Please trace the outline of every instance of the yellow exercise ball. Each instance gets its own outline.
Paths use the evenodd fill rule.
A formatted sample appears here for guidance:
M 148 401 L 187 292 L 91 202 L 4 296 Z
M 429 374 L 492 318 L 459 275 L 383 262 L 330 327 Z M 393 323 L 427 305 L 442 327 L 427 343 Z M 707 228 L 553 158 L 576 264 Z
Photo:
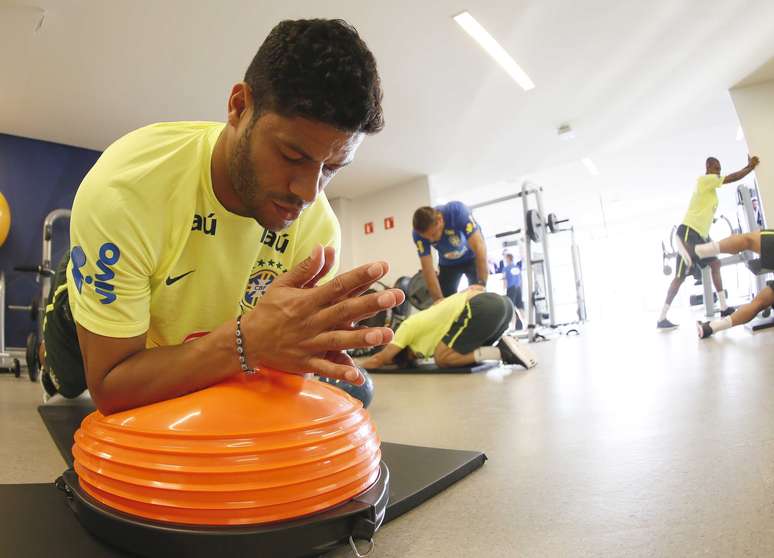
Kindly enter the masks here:
M 11 222 L 11 210 L 5 197 L 0 191 L 0 246 L 3 245 L 9 233 Z

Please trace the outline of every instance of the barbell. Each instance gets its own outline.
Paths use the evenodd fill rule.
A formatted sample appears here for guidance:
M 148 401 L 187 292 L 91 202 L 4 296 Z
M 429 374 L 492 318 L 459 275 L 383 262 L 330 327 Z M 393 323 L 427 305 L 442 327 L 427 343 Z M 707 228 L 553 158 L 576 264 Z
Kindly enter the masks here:
M 555 233 L 560 231 L 559 224 L 568 222 L 570 219 L 558 219 L 555 213 L 550 213 L 544 223 L 539 211 L 535 209 L 528 209 L 526 216 L 526 229 L 527 235 L 532 242 L 540 242 L 543 238 L 546 227 L 550 233 Z

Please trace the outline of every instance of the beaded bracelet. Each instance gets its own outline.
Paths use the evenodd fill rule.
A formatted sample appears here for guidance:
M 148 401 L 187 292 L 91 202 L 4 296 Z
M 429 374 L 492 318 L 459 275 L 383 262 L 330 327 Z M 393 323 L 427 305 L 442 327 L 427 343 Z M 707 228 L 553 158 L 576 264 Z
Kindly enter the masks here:
M 237 317 L 236 324 L 236 347 L 242 371 L 247 375 L 251 375 L 256 373 L 257 369 L 248 366 L 246 357 L 244 351 L 241 327 L 241 315 Z

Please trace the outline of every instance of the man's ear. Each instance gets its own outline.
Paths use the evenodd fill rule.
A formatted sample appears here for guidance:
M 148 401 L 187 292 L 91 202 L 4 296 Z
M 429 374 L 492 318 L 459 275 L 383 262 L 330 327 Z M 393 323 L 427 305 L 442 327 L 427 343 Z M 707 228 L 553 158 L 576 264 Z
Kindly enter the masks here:
M 234 84 L 228 99 L 228 122 L 232 127 L 237 128 L 242 120 L 246 117 L 251 117 L 253 106 L 253 99 L 248 85 L 244 82 L 239 82 Z

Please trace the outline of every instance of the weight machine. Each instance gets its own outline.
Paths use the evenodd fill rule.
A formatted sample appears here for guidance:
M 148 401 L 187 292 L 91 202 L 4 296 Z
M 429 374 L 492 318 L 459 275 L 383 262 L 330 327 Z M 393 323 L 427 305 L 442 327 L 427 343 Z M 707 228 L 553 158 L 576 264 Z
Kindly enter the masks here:
M 752 199 L 756 190 L 740 183 L 737 187 L 738 204 L 742 207 L 747 231 L 752 232 L 760 230 L 752 204 Z M 709 267 L 704 267 L 702 271 L 703 301 L 705 309 L 705 317 L 710 318 L 714 316 L 714 297 Z M 743 252 L 743 253 L 727 256 L 720 259 L 721 266 L 733 265 L 741 263 L 747 265 L 758 256 L 751 252 Z M 756 273 L 756 293 L 766 286 L 766 271 L 764 270 L 760 273 Z M 719 216 L 728 222 L 732 234 L 741 234 L 744 230 L 741 221 L 738 227 L 733 226 L 726 216 Z M 753 331 L 774 325 L 774 322 L 763 325 L 759 323 L 751 322 L 746 326 Z
M 738 200 L 738 205 L 742 207 L 744 219 L 750 232 L 757 231 L 765 228 L 765 220 L 762 227 L 759 223 L 757 212 L 753 207 L 752 198 L 758 199 L 757 192 L 757 187 L 748 187 L 741 183 L 737 188 Z M 754 273 L 755 277 L 756 293 L 767 287 L 767 277 L 773 270 L 763 269 L 759 267 L 760 262 L 759 260 L 760 256 L 751 252 L 746 252 L 738 256 L 744 256 L 749 269 Z M 754 319 L 745 325 L 747 329 L 753 332 L 769 328 L 774 327 L 774 317 L 771 316 L 771 310 L 767 309 L 762 314 L 762 316 Z
M 470 206 L 471 210 L 515 199 L 522 199 L 522 215 L 524 226 L 518 229 L 495 234 L 496 239 L 520 234 L 524 236 L 522 240 L 503 241 L 503 247 L 515 246 L 523 241 L 525 248 L 524 264 L 527 281 L 527 320 L 528 338 L 531 343 L 544 337 L 535 329 L 547 319 L 547 326 L 553 329 L 565 324 L 557 324 L 549 252 L 549 233 L 570 232 L 578 320 L 570 323 L 584 322 L 587 318 L 580 254 L 575 237 L 574 227 L 559 228 L 560 224 L 568 222 L 568 219 L 559 220 L 553 212 L 544 220 L 542 193 L 542 187 L 524 181 L 518 193 Z M 578 333 L 577 329 L 570 329 L 567 333 Z

